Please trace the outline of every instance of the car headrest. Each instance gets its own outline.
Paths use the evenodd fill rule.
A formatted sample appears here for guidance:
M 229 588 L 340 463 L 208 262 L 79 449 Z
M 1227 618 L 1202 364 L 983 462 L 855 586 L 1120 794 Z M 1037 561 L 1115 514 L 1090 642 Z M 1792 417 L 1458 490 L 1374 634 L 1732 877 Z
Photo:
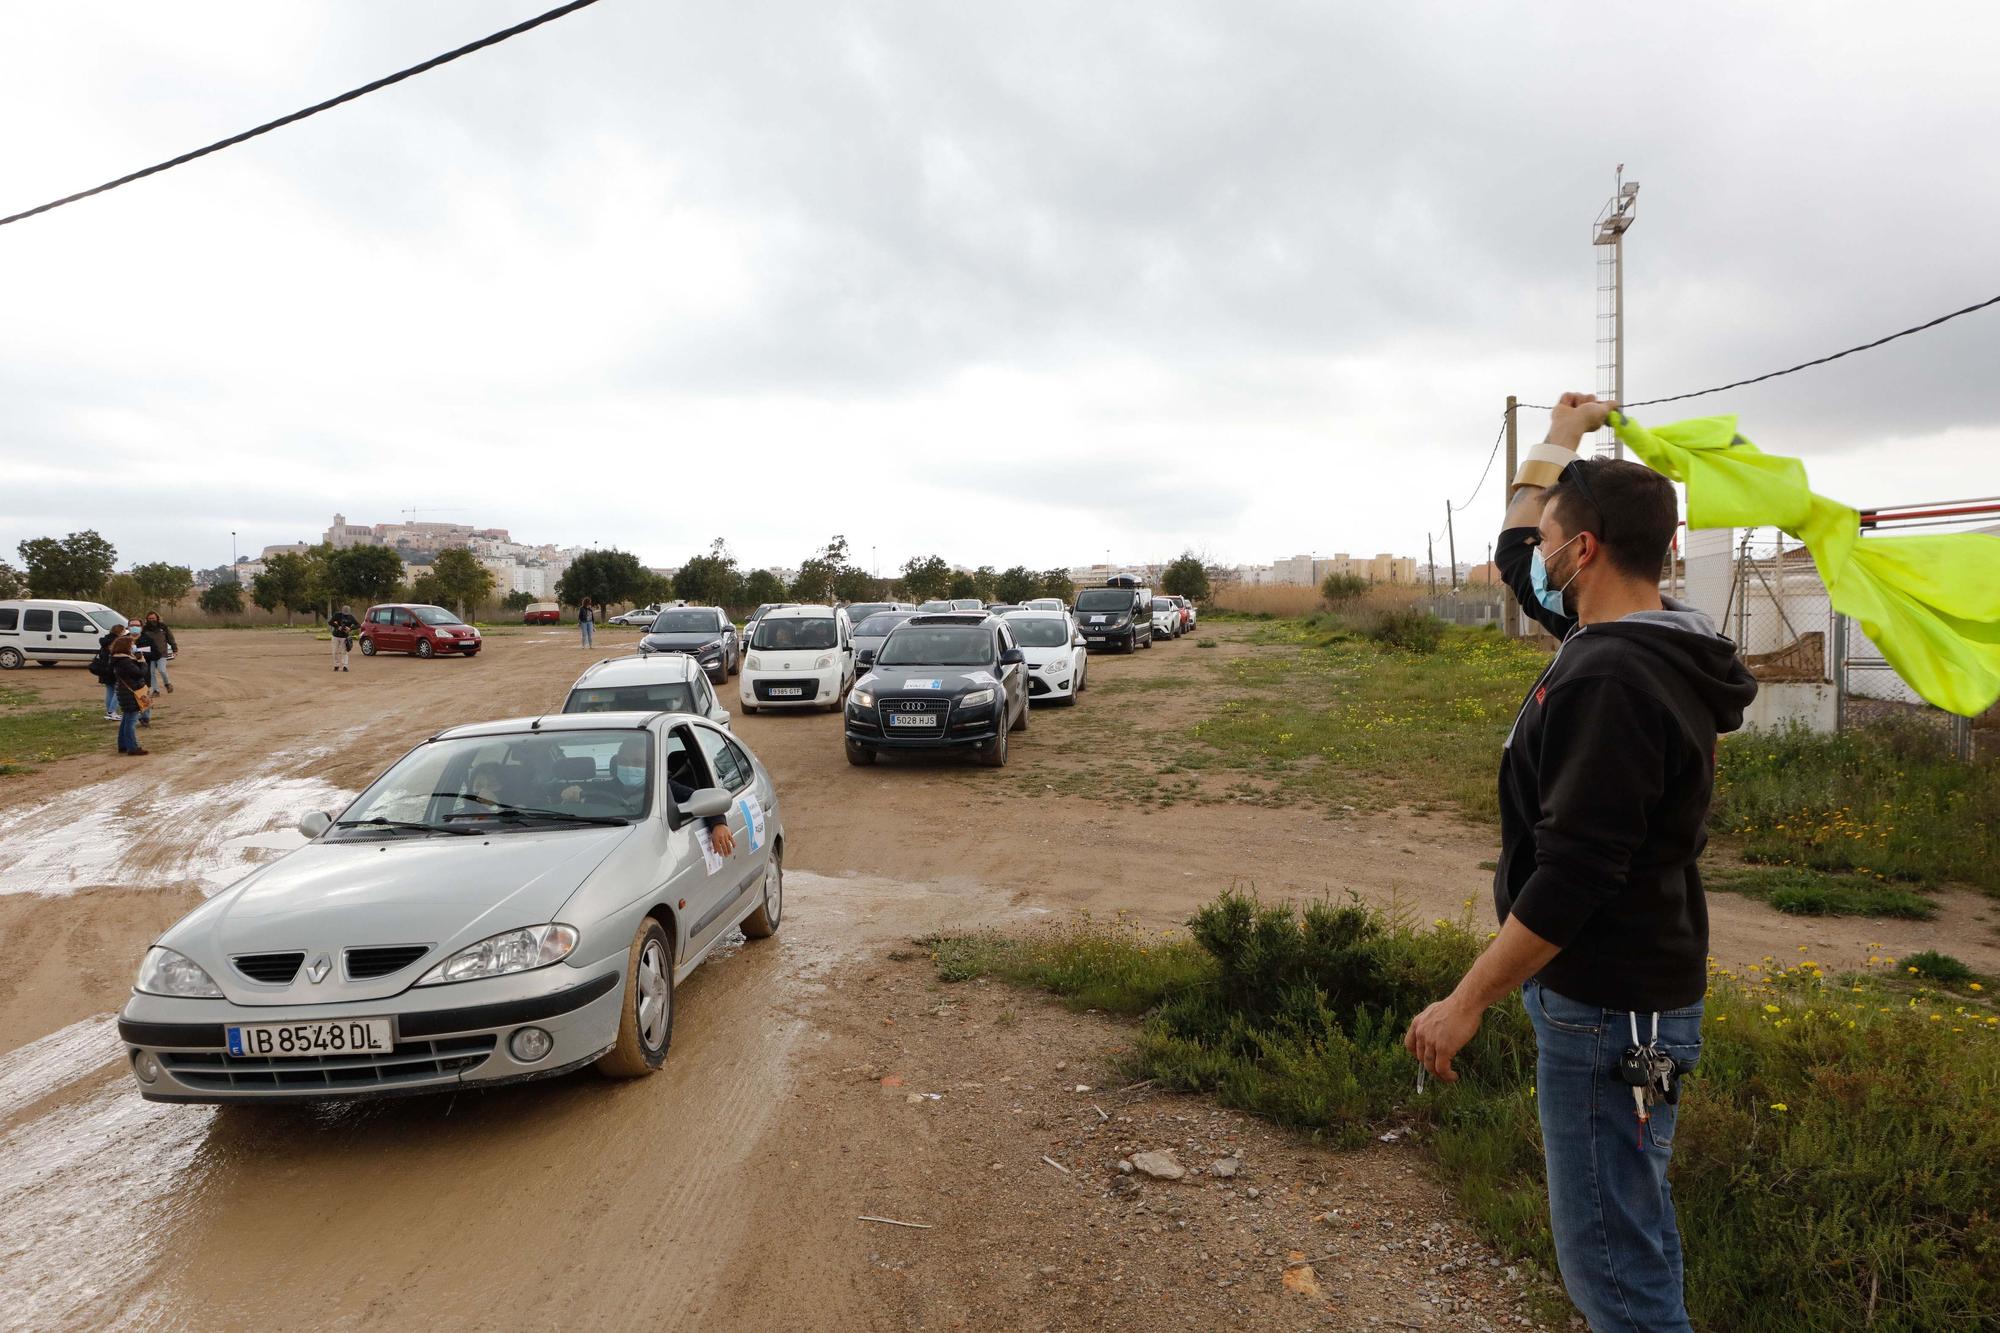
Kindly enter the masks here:
M 565 781 L 580 781 L 594 779 L 597 775 L 597 768 L 594 760 L 587 756 L 565 756 L 557 761 L 554 767 L 554 775 L 557 779 Z

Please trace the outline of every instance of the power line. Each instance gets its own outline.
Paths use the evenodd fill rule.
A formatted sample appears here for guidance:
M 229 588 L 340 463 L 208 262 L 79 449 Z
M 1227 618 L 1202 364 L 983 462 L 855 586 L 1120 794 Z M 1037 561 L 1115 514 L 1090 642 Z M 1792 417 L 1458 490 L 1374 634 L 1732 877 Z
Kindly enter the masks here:
M 1483 488 L 1485 481 L 1490 474 L 1504 438 L 1507 424 L 1507 415 L 1503 410 L 1500 426 L 1480 477 L 1467 501 L 1462 504 L 1447 506 L 1453 512 L 1462 512 L 1469 508 Z
M 189 152 L 82 191 L 0 218 L 1 227 L 120 187 L 214 153 L 310 117 L 504 41 L 593 4 L 598 0 L 573 0 L 513 26 L 308 107 Z
M 1704 396 L 1770 380 L 1876 348 L 1899 339 L 1936 327 L 1956 318 L 1999 304 L 2000 294 L 1988 299 L 1866 343 L 1780 370 L 1707 389 L 1620 405 L 1621 409 L 1650 406 Z M 1550 406 L 1521 403 L 1519 407 L 1535 410 L 1552 410 Z

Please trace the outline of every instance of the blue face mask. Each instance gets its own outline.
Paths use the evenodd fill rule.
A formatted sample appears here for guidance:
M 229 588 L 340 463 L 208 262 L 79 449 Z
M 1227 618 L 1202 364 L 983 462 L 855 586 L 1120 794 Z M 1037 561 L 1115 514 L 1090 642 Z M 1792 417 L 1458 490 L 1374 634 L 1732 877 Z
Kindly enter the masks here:
M 1554 615 L 1566 615 L 1564 594 L 1580 571 L 1573 572 L 1569 580 L 1559 589 L 1550 587 L 1547 564 L 1541 548 L 1537 546 L 1532 551 L 1530 572 L 1532 588 L 1539 604 Z M 1577 539 L 1573 537 L 1556 549 L 1558 553 Z
M 643 784 L 645 773 L 644 766 L 614 765 L 614 772 L 617 779 L 623 785 L 635 787 Z

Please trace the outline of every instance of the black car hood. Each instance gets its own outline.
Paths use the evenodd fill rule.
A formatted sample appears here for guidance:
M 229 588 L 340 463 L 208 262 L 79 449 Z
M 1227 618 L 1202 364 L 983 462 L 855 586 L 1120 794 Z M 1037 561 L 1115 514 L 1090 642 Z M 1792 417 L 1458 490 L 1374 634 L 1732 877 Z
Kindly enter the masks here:
M 857 687 L 874 693 L 879 697 L 916 697 L 955 698 L 978 689 L 997 687 L 1000 683 L 999 667 L 933 666 L 877 666 L 857 682 Z
M 700 632 L 684 633 L 649 633 L 643 636 L 640 646 L 647 651 L 674 652 L 694 651 L 712 644 L 721 644 L 727 633 L 724 629 Z

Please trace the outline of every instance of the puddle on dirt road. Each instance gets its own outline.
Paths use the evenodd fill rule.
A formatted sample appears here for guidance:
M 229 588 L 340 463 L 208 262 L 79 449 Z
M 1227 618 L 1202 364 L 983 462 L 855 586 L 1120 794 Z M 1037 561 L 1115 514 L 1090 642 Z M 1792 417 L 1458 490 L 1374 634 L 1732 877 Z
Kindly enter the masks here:
M 21 1110 L 121 1057 L 112 1014 L 103 1014 L 79 1021 L 0 1056 L 0 1127 Z
M 136 773 L 69 793 L 0 821 L 0 894 L 64 895 L 99 885 L 168 887 L 192 883 L 210 894 L 304 840 L 286 828 L 304 811 L 339 809 L 353 794 L 319 778 L 252 775 L 191 792 L 172 792 Z

